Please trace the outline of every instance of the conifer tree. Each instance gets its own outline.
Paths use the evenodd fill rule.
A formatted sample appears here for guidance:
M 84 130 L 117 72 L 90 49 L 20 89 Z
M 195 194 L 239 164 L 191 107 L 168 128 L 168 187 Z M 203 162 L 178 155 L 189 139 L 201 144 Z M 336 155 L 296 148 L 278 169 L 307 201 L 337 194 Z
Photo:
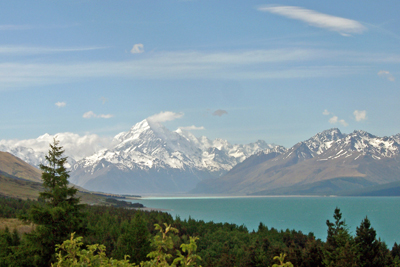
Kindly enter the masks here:
M 146 221 L 143 219 L 143 215 L 141 212 L 137 211 L 134 218 L 130 221 L 128 225 L 125 233 L 119 236 L 117 244 L 117 248 L 115 250 L 115 254 L 118 258 L 123 259 L 125 255 L 130 256 L 130 261 L 138 264 L 143 261 L 147 260 L 147 254 L 151 252 L 150 238 L 150 234 L 148 230 Z
M 342 220 L 342 214 L 339 208 L 335 208 L 334 215 L 335 222 L 333 223 L 327 220 L 328 232 L 327 240 L 325 244 L 324 257 L 324 262 L 325 266 L 334 267 L 357 266 L 357 253 L 356 248 L 353 237 L 349 233 L 347 226 L 344 220 Z
M 60 145 L 58 140 L 54 139 L 46 158 L 48 165 L 40 165 L 41 170 L 43 171 L 42 176 L 44 191 L 40 193 L 39 199 L 42 200 L 43 204 L 34 206 L 28 213 L 26 219 L 37 225 L 36 230 L 26 236 L 33 250 L 29 253 L 33 256 L 32 263 L 38 266 L 48 266 L 54 259 L 55 245 L 63 242 L 73 232 L 83 233 L 84 228 L 83 223 L 84 218 L 81 209 L 81 204 L 79 204 L 79 198 L 76 197 L 77 189 L 68 185 L 69 174 L 65 166 L 67 158 L 63 156 L 64 151 Z
M 389 258 L 389 250 L 387 249 L 385 244 L 376 239 L 376 231 L 371 226 L 370 220 L 366 217 L 361 223 L 361 225 L 356 229 L 356 233 L 355 242 L 357 246 L 359 252 L 359 256 L 360 266 L 370 267 L 375 266 L 377 267 L 382 266 L 387 266 L 388 256 Z

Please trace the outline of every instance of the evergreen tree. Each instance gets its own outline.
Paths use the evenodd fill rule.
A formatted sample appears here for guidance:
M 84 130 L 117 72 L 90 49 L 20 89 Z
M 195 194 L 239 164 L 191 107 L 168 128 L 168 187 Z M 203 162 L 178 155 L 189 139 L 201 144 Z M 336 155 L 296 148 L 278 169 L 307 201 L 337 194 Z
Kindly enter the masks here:
M 391 253 L 393 258 L 397 258 L 396 257 L 400 259 L 400 246 L 396 243 L 398 242 L 395 242 L 392 248 Z
M 357 227 L 356 232 L 355 242 L 357 246 L 359 252 L 359 256 L 360 266 L 370 267 L 371 266 L 386 266 L 386 263 L 389 252 L 385 245 L 376 239 L 376 231 L 371 226 L 370 220 L 366 217 L 361 223 L 360 227 Z
M 83 215 L 81 211 L 81 204 L 79 204 L 79 198 L 76 197 L 77 189 L 68 185 L 69 174 L 65 167 L 65 163 L 67 162 L 67 158 L 63 156 L 64 151 L 55 138 L 51 145 L 46 159 L 49 165 L 40 165 L 41 170 L 43 171 L 42 176 L 44 191 L 40 193 L 39 199 L 45 202 L 41 205 L 37 205 L 30 209 L 25 219 L 34 223 L 37 225 L 36 230 L 27 235 L 28 245 L 31 251 L 26 252 L 32 257 L 31 262 L 37 266 L 44 266 L 48 265 L 55 260 L 54 252 L 56 244 L 61 244 L 73 232 L 83 233 Z
M 150 234 L 148 230 L 146 221 L 143 218 L 143 214 L 140 212 L 136 212 L 135 216 L 129 223 L 125 233 L 118 238 L 117 247 L 115 251 L 115 256 L 120 259 L 123 259 L 125 255 L 130 255 L 130 261 L 138 264 L 148 258 L 146 256 L 151 252 L 150 238 Z
M 344 220 L 342 220 L 342 214 L 339 209 L 340 208 L 336 207 L 334 212 L 334 216 L 335 222 L 333 223 L 328 220 L 326 221 L 327 227 L 328 225 L 327 239 L 326 243 L 328 247 L 333 250 L 337 247 L 338 247 L 337 241 L 335 237 L 337 237 L 339 233 L 344 231 L 345 229 L 346 231 L 346 225 Z
M 342 214 L 339 208 L 335 208 L 334 215 L 335 222 L 333 223 L 327 220 L 328 231 L 327 240 L 325 244 L 324 257 L 324 264 L 327 266 L 343 267 L 352 266 L 357 266 L 357 252 L 353 237 L 350 235 L 344 220 L 342 220 Z

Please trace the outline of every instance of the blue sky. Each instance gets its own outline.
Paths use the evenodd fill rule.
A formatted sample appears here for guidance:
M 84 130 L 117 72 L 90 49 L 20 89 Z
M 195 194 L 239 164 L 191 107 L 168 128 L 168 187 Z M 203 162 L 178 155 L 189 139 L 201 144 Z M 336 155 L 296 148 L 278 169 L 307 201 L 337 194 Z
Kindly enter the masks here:
M 226 139 L 233 143 L 249 143 L 259 139 L 289 147 L 323 130 L 336 127 L 346 134 L 360 128 L 378 136 L 387 136 L 400 133 L 399 79 L 400 75 L 400 4 L 398 0 L 388 1 L 226 1 L 141 0 L 116 1 L 4 1 L 0 2 L 0 131 L 0 139 L 31 139 L 46 133 L 52 134 L 70 132 L 81 135 L 94 134 L 107 137 L 129 129 L 134 124 L 157 113 L 167 128 L 190 127 L 195 135 Z

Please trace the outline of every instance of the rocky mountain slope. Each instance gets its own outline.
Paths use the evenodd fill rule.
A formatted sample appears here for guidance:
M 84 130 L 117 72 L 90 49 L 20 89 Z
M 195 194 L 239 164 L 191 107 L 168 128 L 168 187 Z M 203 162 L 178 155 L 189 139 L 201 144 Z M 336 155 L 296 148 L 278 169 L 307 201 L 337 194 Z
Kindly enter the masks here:
M 197 138 L 189 132 L 180 129 L 174 132 L 170 131 L 161 124 L 146 119 L 134 125 L 128 132 L 122 132 L 114 137 L 114 147 L 100 151 L 79 161 L 71 167 L 71 182 L 90 190 L 117 193 L 141 194 L 150 193 L 181 193 L 186 192 L 194 188 L 198 182 L 206 179 L 218 177 L 228 171 L 234 166 L 254 153 L 268 149 L 273 149 L 277 146 L 267 144 L 262 141 L 247 145 L 231 145 L 226 140 L 218 139 L 212 141 L 205 137 Z
M 254 194 L 259 195 L 270 194 L 342 194 L 349 193 L 366 188 L 400 181 L 400 164 L 398 136 L 386 137 L 378 137 L 363 131 L 356 131 L 347 135 L 343 134 L 337 129 L 331 129 L 320 133 L 305 141 L 297 144 L 283 153 L 263 153 L 250 157 L 236 166 L 224 176 L 217 179 L 203 181 L 191 192 L 200 193 L 229 194 Z

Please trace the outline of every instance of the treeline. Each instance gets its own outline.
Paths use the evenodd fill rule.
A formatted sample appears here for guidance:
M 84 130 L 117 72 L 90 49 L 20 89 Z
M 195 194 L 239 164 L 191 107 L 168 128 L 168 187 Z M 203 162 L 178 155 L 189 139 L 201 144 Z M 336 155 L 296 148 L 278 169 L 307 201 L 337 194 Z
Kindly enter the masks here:
M 16 218 L 18 214 L 23 214 L 27 212 L 37 201 L 28 200 L 16 199 L 11 198 L 2 196 L 0 194 L 0 218 Z
M 364 219 L 357 229 L 355 237 L 349 234 L 339 209 L 335 209 L 333 222 L 327 221 L 327 238 L 326 242 L 316 239 L 312 233 L 304 235 L 301 231 L 289 230 L 280 230 L 269 228 L 261 223 L 256 231 L 250 231 L 244 226 L 226 223 L 205 222 L 201 220 L 173 218 L 169 213 L 154 211 L 145 211 L 105 206 L 84 206 L 82 211 L 85 216 L 85 230 L 81 233 L 84 245 L 95 244 L 103 244 L 106 248 L 106 255 L 115 259 L 122 260 L 125 255 L 130 255 L 129 261 L 137 264 L 148 259 L 146 256 L 153 250 L 151 243 L 152 239 L 158 232 L 153 225 L 167 223 L 176 228 L 180 232 L 172 234 L 173 248 L 168 251 L 175 258 L 181 245 L 189 242 L 190 236 L 197 236 L 197 254 L 203 260 L 199 263 L 203 266 L 272 266 L 275 262 L 272 258 L 282 253 L 286 254 L 285 261 L 289 261 L 295 266 L 399 266 L 400 248 L 396 243 L 390 251 L 378 238 L 368 219 Z M 30 256 L 29 251 L 24 253 L 26 237 L 5 230 L 0 233 L 0 266 L 34 266 L 34 261 L 26 261 Z M 4 214 L 4 210 L 14 210 L 13 216 L 20 214 L 32 205 L 33 201 L 28 201 L 0 198 L 0 214 Z

